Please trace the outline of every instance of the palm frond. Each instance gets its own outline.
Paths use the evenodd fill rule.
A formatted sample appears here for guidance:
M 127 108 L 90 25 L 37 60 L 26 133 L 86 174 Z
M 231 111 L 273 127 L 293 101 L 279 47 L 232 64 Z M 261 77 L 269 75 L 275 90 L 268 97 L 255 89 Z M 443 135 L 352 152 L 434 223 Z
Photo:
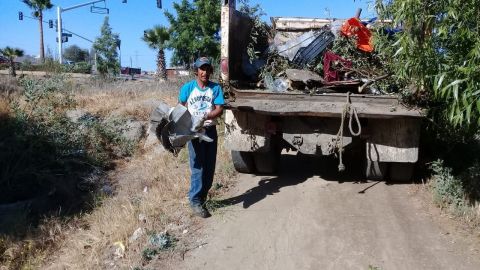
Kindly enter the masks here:
M 145 34 L 142 38 L 142 40 L 146 42 L 149 47 L 153 49 L 163 49 L 169 46 L 167 43 L 169 39 L 170 35 L 169 34 L 168 28 L 167 28 L 163 26 L 159 26 L 157 25 L 150 29 L 145 30 Z
M 22 2 L 28 6 L 30 8 L 36 11 L 41 11 L 51 9 L 53 6 L 50 0 L 22 0 Z

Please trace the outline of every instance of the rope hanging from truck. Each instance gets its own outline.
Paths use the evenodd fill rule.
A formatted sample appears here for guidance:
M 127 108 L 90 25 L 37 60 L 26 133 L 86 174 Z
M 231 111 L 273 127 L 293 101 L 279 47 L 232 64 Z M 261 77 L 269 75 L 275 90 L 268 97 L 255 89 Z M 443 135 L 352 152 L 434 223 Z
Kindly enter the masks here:
M 342 111 L 340 127 L 335 140 L 335 148 L 338 152 L 339 160 L 338 171 L 342 173 L 345 169 L 345 165 L 343 163 L 343 156 L 342 158 L 343 152 L 343 132 L 345 119 L 348 113 L 349 121 L 349 129 L 350 133 L 354 136 L 359 136 L 361 133 L 361 124 L 359 120 L 356 108 L 352 106 L 350 96 L 351 92 L 347 92 L 347 100 Z M 354 118 L 358 129 L 355 133 L 352 126 L 352 123 Z

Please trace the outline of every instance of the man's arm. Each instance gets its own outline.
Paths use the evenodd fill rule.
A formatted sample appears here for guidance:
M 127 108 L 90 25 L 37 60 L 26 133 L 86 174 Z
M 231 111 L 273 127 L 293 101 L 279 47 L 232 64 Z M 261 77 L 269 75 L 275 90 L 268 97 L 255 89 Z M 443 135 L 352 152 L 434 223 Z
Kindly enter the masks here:
M 216 118 L 222 114 L 223 110 L 223 105 L 214 105 L 214 109 L 210 112 L 207 115 L 207 120 L 212 120 Z

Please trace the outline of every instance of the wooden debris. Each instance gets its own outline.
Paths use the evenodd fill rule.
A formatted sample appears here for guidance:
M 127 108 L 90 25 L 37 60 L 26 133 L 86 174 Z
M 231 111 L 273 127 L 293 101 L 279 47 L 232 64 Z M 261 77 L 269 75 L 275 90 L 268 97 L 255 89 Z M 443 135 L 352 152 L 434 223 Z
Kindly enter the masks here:
M 285 72 L 287 77 L 291 82 L 291 88 L 294 89 L 303 89 L 306 87 L 310 88 L 313 87 L 318 86 L 323 84 L 324 82 L 323 78 L 318 74 L 309 70 L 299 69 L 287 69 Z

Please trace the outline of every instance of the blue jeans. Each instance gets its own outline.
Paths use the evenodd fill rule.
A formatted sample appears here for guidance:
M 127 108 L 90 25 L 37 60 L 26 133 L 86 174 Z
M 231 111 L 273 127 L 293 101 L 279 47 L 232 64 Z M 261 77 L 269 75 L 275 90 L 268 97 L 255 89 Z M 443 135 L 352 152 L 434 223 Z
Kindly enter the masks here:
M 217 151 L 217 135 L 216 126 L 206 128 L 206 135 L 214 140 L 211 142 L 207 142 L 196 139 L 193 140 L 188 143 L 189 157 L 191 173 L 191 178 L 189 196 L 190 205 L 202 205 L 206 201 L 208 192 L 212 185 L 214 176 Z

